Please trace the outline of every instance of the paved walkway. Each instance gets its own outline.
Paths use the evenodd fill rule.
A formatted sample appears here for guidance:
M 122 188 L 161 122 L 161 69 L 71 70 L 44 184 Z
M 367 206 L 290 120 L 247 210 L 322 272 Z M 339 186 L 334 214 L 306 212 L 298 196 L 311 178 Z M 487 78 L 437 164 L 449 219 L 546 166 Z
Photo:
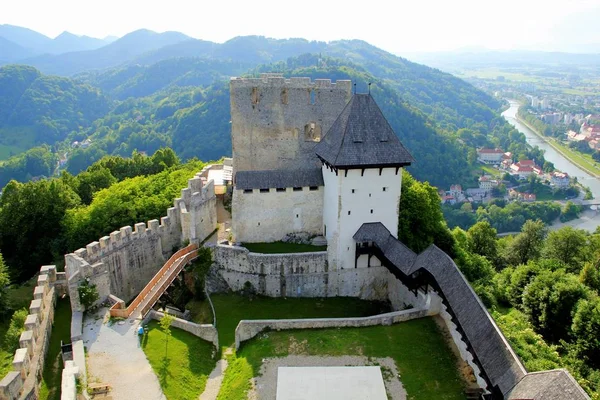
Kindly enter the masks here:
M 114 400 L 131 400 L 135 399 L 156 400 L 166 400 L 161 388 L 157 377 L 153 371 L 140 345 L 136 330 L 140 321 L 130 319 L 118 322 L 108 326 L 108 308 L 101 308 L 94 314 L 85 316 L 83 334 L 84 344 L 88 351 L 88 382 L 92 383 L 97 382 L 105 383 L 112 386 L 111 394 Z

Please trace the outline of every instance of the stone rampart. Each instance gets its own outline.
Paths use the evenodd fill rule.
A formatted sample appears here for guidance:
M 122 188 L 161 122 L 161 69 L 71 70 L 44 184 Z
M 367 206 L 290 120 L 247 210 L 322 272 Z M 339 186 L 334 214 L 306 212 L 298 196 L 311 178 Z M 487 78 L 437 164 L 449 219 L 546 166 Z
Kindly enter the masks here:
M 43 266 L 40 270 L 37 283 L 29 309 L 29 314 L 26 318 L 24 329 L 19 339 L 20 348 L 16 350 L 12 363 L 13 369 L 0 382 L 0 400 L 8 400 L 37 398 L 52 329 L 56 301 L 58 292 L 57 288 L 65 287 L 64 281 L 57 280 L 56 266 Z
M 182 319 L 174 317 L 171 327 L 178 328 L 184 330 L 202 339 L 212 343 L 218 349 L 219 344 L 218 341 L 218 332 L 214 325 L 210 324 L 198 324 Z M 164 313 L 154 310 L 150 310 L 143 322 L 147 323 L 150 319 L 159 320 L 164 316 Z
M 197 242 L 203 240 L 215 230 L 217 225 L 216 210 L 216 197 L 214 191 L 214 182 L 200 176 L 212 166 L 207 166 L 193 178 L 188 181 L 188 187 L 181 190 L 181 198 L 174 199 L 174 207 L 167 209 L 167 215 L 159 220 L 151 220 L 146 223 L 136 223 L 134 227 L 126 226 L 70 254 L 65 255 L 65 268 L 72 308 L 75 311 L 83 311 L 79 298 L 77 289 L 84 279 L 96 285 L 99 295 L 98 303 L 105 302 L 111 293 L 127 302 L 140 292 L 174 251 L 186 241 Z
M 238 246 L 216 245 L 213 251 L 214 261 L 220 273 L 231 289 L 235 291 L 242 290 L 247 282 L 260 294 L 272 297 L 332 297 L 339 296 L 356 297 L 367 300 L 390 301 L 395 310 L 403 309 L 408 305 L 418 307 L 424 303 L 424 297 L 414 294 L 396 280 L 386 268 L 380 265 L 369 267 L 361 264 L 358 268 L 329 271 L 326 252 L 271 254 L 250 253 L 248 249 Z
M 367 317 L 343 318 L 292 319 L 262 320 L 241 320 L 235 330 L 235 341 L 236 349 L 239 349 L 241 343 L 254 337 L 264 330 L 314 329 L 352 327 L 364 327 L 378 325 L 387 325 L 424 317 L 428 315 L 428 310 L 424 308 L 416 308 L 371 316 Z

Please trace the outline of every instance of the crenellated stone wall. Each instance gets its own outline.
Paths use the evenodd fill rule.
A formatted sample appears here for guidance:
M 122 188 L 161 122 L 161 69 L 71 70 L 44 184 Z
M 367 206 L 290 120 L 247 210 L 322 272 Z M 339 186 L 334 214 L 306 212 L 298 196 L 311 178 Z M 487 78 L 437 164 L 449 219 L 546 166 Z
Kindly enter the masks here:
M 134 227 L 126 226 L 72 253 L 65 255 L 65 268 L 72 307 L 73 311 L 83 311 L 79 298 L 77 289 L 84 279 L 95 285 L 99 294 L 98 303 L 106 301 L 111 293 L 127 302 L 138 294 L 152 278 L 174 251 L 185 242 L 197 242 L 205 240 L 217 227 L 216 204 L 216 196 L 214 190 L 214 182 L 205 178 L 207 170 L 213 167 L 209 165 L 188 182 L 188 187 L 181 190 L 181 197 L 174 200 L 174 207 L 167 209 L 167 215 L 159 220 L 151 220 L 147 223 L 136 223 Z
M 19 339 L 20 348 L 16 350 L 12 363 L 13 369 L 0 382 L 0 400 L 29 399 L 37 399 L 45 360 L 48 349 L 54 318 L 55 307 L 57 296 L 65 294 L 66 283 L 64 279 L 64 274 L 56 273 L 56 266 L 50 265 L 41 267 L 37 283 L 33 293 L 33 299 L 30 304 L 29 314 L 26 318 L 23 331 Z

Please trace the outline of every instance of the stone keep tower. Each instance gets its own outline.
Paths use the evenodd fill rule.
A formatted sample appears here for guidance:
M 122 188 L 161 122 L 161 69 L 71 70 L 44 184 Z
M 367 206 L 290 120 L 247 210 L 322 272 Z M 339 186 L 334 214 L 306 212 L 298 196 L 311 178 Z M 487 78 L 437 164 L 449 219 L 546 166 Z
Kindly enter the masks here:
M 351 97 L 351 81 L 344 80 L 333 83 L 328 79 L 318 79 L 314 81 L 303 77 L 286 79 L 280 74 L 262 74 L 260 78 L 231 78 L 230 85 L 233 167 L 234 174 L 238 171 L 287 170 L 318 168 L 320 164 L 314 154 L 314 146 L 329 129 Z
M 357 267 L 356 246 L 353 236 L 364 223 L 381 222 L 396 238 L 397 234 L 399 206 L 401 191 L 401 168 L 410 165 L 413 159 L 401 143 L 370 94 L 355 94 L 315 149 L 316 154 L 321 161 L 324 185 L 323 216 L 323 231 L 328 243 L 328 257 L 330 271 Z

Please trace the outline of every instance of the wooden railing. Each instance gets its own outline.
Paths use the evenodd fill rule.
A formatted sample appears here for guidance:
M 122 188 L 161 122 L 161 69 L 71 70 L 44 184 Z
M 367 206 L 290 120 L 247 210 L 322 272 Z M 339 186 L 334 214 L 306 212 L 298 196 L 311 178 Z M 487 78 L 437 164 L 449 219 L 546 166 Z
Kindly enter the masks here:
M 140 310 L 141 317 L 152 307 L 181 271 L 186 264 L 197 256 L 198 252 L 198 244 L 191 244 L 173 254 L 132 302 L 128 307 L 124 308 L 121 302 L 114 304 L 110 309 L 110 317 L 129 318 L 144 301 L 148 300 Z M 160 287 L 156 287 L 163 278 L 165 278 Z

